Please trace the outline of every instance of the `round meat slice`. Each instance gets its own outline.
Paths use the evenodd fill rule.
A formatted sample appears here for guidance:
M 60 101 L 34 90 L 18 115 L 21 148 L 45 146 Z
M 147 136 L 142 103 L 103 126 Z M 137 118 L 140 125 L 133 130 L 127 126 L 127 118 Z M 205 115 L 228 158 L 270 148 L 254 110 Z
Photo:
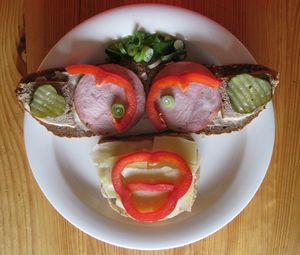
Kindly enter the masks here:
M 81 122 L 94 133 L 100 135 L 110 135 L 119 133 L 115 126 L 115 120 L 112 115 L 111 112 L 112 105 L 116 103 L 125 105 L 127 104 L 126 99 L 125 90 L 116 84 L 108 83 L 100 86 L 96 86 L 96 78 L 92 75 L 84 75 L 80 80 L 75 90 L 74 97 L 74 102 L 75 110 Z M 143 85 L 139 78 L 133 72 L 126 68 L 115 64 L 106 64 L 98 66 L 105 71 L 116 74 L 127 80 L 134 88 L 136 96 L 136 110 L 133 119 L 126 129 L 128 129 L 134 125 L 142 116 L 145 108 L 145 94 Z
M 213 75 L 210 71 L 203 66 L 199 64 L 191 62 L 178 62 L 167 65 L 155 78 L 153 85 L 150 89 L 147 104 L 147 109 L 148 117 L 156 128 L 161 129 L 164 127 L 171 130 L 182 132 L 196 132 L 205 128 L 215 117 L 220 109 L 221 103 L 221 98 L 219 93 L 218 86 L 214 86 L 220 83 Z M 161 98 L 167 96 L 171 96 L 174 102 L 170 105 L 166 105 L 162 102 Z M 153 100 L 153 94 L 150 90 L 156 90 L 155 95 L 155 100 Z M 164 83 L 159 85 L 157 84 L 164 79 Z M 163 125 L 159 125 L 158 120 L 160 120 Z M 214 85 L 208 83 L 214 81 Z M 155 113 L 160 118 L 155 117 Z M 194 79 L 195 75 L 199 78 Z M 165 86 L 167 82 L 171 83 Z M 158 92 L 156 88 L 160 88 Z

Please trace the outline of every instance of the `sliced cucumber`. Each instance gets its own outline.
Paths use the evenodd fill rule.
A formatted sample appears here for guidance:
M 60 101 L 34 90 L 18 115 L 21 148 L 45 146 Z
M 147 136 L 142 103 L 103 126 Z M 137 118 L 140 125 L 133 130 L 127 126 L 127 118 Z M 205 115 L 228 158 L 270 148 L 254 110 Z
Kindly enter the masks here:
M 230 99 L 233 110 L 239 113 L 251 113 L 259 107 L 265 104 L 271 100 L 272 94 L 272 89 L 271 84 L 267 81 L 263 79 L 258 78 L 248 74 L 240 74 L 230 79 L 226 91 Z
M 33 115 L 40 118 L 49 117 L 56 117 L 62 115 L 64 112 L 66 107 L 66 103 L 64 97 L 58 94 L 55 88 L 51 85 L 46 84 L 39 87 L 38 87 L 34 93 L 32 102 L 30 104 L 30 110 Z

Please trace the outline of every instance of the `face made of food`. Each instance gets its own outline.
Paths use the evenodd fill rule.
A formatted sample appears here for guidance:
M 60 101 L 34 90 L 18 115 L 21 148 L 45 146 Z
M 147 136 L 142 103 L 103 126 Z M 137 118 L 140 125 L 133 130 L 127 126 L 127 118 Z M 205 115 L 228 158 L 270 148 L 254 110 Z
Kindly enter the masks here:
M 98 169 L 102 192 L 105 197 L 115 201 L 114 209 L 122 214 L 126 214 L 138 220 L 139 220 L 128 213 L 126 206 L 114 186 L 113 179 L 113 169 L 119 159 L 126 155 L 134 153 L 147 151 L 147 153 L 154 154 L 159 151 L 178 155 L 187 165 L 192 177 L 190 184 L 181 198 L 177 200 L 175 205 L 172 211 L 162 219 L 171 218 L 184 211 L 190 211 L 195 199 L 196 195 L 195 183 L 198 175 L 199 165 L 199 158 L 197 150 L 197 144 L 193 141 L 187 138 L 171 136 L 157 136 L 137 141 L 127 141 L 123 140 L 101 143 L 95 146 L 94 150 L 92 151 L 91 156 Z M 180 189 L 180 184 L 183 180 L 184 173 L 175 166 L 167 162 L 160 162 L 151 163 L 141 160 L 140 161 L 127 164 L 120 172 L 121 176 L 122 186 L 132 194 L 131 199 L 132 206 L 141 213 L 149 213 L 157 211 L 165 205 L 167 200 Z

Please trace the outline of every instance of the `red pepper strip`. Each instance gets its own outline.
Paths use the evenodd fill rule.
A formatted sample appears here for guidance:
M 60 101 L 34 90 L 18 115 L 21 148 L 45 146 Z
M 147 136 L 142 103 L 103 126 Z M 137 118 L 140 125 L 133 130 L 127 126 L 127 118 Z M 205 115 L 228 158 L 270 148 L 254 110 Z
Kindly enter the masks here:
M 157 80 L 151 85 L 149 93 L 147 98 L 146 107 L 147 114 L 149 118 L 155 127 L 159 130 L 164 129 L 167 127 L 161 115 L 159 114 L 156 103 L 161 90 L 174 86 L 180 88 L 184 93 L 188 89 L 189 85 L 193 82 L 196 84 L 201 84 L 209 86 L 214 88 L 218 88 L 222 82 L 211 75 L 211 76 L 204 73 L 203 74 L 199 73 L 191 73 L 186 73 L 182 75 L 178 76 L 167 76 Z
M 127 129 L 131 122 L 135 114 L 137 106 L 136 99 L 136 95 L 133 87 L 128 80 L 116 74 L 105 71 L 99 67 L 91 65 L 85 64 L 80 64 L 78 65 L 74 65 L 66 67 L 65 70 L 70 74 L 90 74 L 95 76 L 96 82 L 96 86 L 101 86 L 105 84 L 110 84 L 108 83 L 114 84 L 124 89 L 127 103 L 127 105 L 124 116 L 120 119 L 116 119 L 111 115 L 113 119 L 116 128 L 120 133 Z
M 190 169 L 185 160 L 181 156 L 177 154 L 172 152 L 162 151 L 156 152 L 135 152 L 124 156 L 119 159 L 114 166 L 112 172 L 112 182 L 115 190 L 119 196 L 126 211 L 131 217 L 137 220 L 147 222 L 156 221 L 164 218 L 172 212 L 176 206 L 177 202 L 188 190 L 191 184 L 192 180 L 192 174 Z M 146 162 L 150 164 L 165 163 L 171 165 L 175 167 L 179 170 L 181 174 L 181 178 L 179 182 L 174 184 L 174 189 L 168 193 L 168 196 L 163 206 L 155 211 L 147 212 L 142 213 L 134 207 L 133 198 L 133 194 L 124 182 L 123 180 L 122 173 L 123 170 L 126 166 L 136 162 Z
M 156 184 L 138 183 L 128 183 L 127 186 L 128 187 L 130 191 L 140 191 L 157 192 L 168 192 L 173 190 L 174 189 L 174 185 L 170 184 Z

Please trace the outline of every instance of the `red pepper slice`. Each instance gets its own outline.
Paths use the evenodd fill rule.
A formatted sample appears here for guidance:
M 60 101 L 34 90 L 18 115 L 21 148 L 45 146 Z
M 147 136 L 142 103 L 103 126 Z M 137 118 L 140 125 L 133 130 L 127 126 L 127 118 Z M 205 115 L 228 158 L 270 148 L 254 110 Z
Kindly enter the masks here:
M 177 202 L 188 190 L 192 181 L 192 173 L 186 161 L 179 155 L 175 153 L 164 151 L 159 151 L 155 152 L 136 152 L 125 155 L 118 159 L 112 170 L 112 182 L 115 190 L 119 196 L 126 211 L 131 217 L 137 220 L 147 222 L 156 221 L 164 218 L 172 212 L 176 206 Z M 181 174 L 181 180 L 169 186 L 154 186 L 159 184 L 152 184 L 146 183 L 140 184 L 126 184 L 123 179 L 122 172 L 126 166 L 136 162 L 146 162 L 150 164 L 164 163 L 173 166 L 178 169 Z M 132 190 L 138 189 L 139 190 L 147 189 L 158 190 L 163 188 L 164 190 L 168 191 L 168 196 L 163 206 L 154 211 L 142 213 L 134 207 Z M 151 189 L 150 185 L 154 185 Z M 171 190 L 170 186 L 174 188 Z
M 168 192 L 173 190 L 174 189 L 174 185 L 165 183 L 161 184 L 156 184 L 138 183 L 128 183 L 127 185 L 130 191 L 140 191 L 157 192 Z
M 86 64 L 80 64 L 78 65 L 72 65 L 64 68 L 70 74 L 90 74 L 95 76 L 96 82 L 96 86 L 101 86 L 105 84 L 111 83 L 116 85 L 124 89 L 127 103 L 127 107 L 125 109 L 125 113 L 123 117 L 119 119 L 116 119 L 111 115 L 115 125 L 116 129 L 120 132 L 122 132 L 127 129 L 135 115 L 137 104 L 135 91 L 133 87 L 128 80 L 116 74 L 102 70 L 100 67 Z
M 197 84 L 203 84 L 214 88 L 218 88 L 222 82 L 216 78 L 211 74 L 207 73 L 203 71 L 203 73 L 195 72 L 185 73 L 181 75 L 177 76 L 166 76 L 157 80 L 151 85 L 149 93 L 147 98 L 146 107 L 147 114 L 149 118 L 153 124 L 158 130 L 165 129 L 166 125 L 161 115 L 158 111 L 156 103 L 158 99 L 159 92 L 163 89 L 175 86 L 181 89 L 182 92 L 185 92 L 187 90 L 190 83 L 194 82 Z

